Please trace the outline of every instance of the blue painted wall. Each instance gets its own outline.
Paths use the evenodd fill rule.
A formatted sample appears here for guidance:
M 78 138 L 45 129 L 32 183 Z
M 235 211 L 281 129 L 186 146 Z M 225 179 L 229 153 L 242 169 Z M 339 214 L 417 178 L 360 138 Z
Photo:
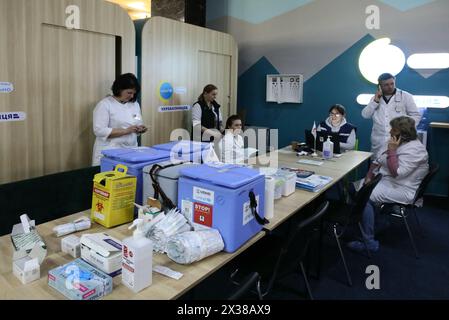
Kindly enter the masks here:
M 265 126 L 279 129 L 279 146 L 286 146 L 293 140 L 304 140 L 304 129 L 310 129 L 314 121 L 318 122 L 324 119 L 327 115 L 329 107 L 333 104 L 340 103 L 346 107 L 349 121 L 358 127 L 359 149 L 369 151 L 372 121 L 361 118 L 361 111 L 363 107 L 357 104 L 356 98 L 359 93 L 373 93 L 376 89 L 374 85 L 367 82 L 358 71 L 358 58 L 364 47 L 375 39 L 370 35 L 366 35 L 304 83 L 304 104 L 279 104 L 266 102 L 266 75 L 279 73 L 264 56 L 238 78 L 238 109 L 246 109 L 246 123 L 252 125 Z M 443 70 L 426 79 L 413 70 L 406 67 L 397 77 L 397 86 L 414 94 L 427 95 L 449 95 L 449 69 Z M 449 170 L 446 164 L 449 159 L 449 130 L 434 129 L 429 131 L 429 138 L 428 148 L 431 160 L 441 164 L 442 168 L 434 183 L 429 188 L 430 193 L 447 195 Z M 428 109 L 427 116 L 429 121 L 442 121 L 449 122 L 449 109 Z

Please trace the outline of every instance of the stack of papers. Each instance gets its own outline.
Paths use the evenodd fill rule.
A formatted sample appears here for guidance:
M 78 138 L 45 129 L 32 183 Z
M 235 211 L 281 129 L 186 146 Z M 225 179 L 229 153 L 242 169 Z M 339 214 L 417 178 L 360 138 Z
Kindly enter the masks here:
M 296 162 L 298 163 L 311 165 L 320 166 L 325 162 L 315 160 L 305 159 L 301 159 Z
M 323 176 L 314 174 L 306 178 L 299 178 L 299 176 L 296 180 L 296 187 L 302 189 L 313 192 L 316 192 L 320 190 L 334 179 L 328 176 Z

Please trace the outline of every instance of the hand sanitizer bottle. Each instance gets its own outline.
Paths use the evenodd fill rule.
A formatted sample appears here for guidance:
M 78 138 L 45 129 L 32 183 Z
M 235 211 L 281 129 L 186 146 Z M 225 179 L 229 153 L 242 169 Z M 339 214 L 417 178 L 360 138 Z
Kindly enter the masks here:
M 331 142 L 330 137 L 329 135 L 327 139 L 323 144 L 323 158 L 325 159 L 329 159 L 333 158 L 333 151 L 334 145 L 332 141 Z
M 129 237 L 123 240 L 122 245 L 122 283 L 136 293 L 151 285 L 152 283 L 152 264 L 153 246 L 152 241 L 145 237 L 143 232 L 144 220 L 140 219 L 136 219 L 128 229 L 136 228 L 132 237 Z

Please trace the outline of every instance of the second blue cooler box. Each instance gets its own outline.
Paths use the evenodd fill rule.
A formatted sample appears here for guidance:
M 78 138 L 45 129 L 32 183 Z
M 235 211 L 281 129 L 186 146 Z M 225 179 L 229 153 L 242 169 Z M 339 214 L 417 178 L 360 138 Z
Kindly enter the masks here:
M 136 203 L 142 204 L 143 182 L 143 167 L 159 162 L 168 160 L 171 154 L 167 151 L 154 149 L 147 147 L 137 147 L 135 148 L 125 148 L 111 149 L 102 151 L 103 156 L 101 159 L 101 172 L 109 171 L 113 171 L 117 164 L 123 164 L 127 166 L 129 175 L 133 175 L 137 177 L 136 196 Z
M 196 163 L 201 163 L 202 159 L 202 152 L 210 148 L 210 143 L 203 142 L 199 142 L 187 140 L 183 140 L 179 141 L 174 141 L 164 144 L 154 145 L 153 148 L 160 150 L 164 150 L 170 152 L 170 156 L 172 161 L 176 160 L 185 161 L 190 161 Z
M 262 229 L 262 221 L 264 214 L 265 177 L 255 170 L 237 165 L 223 164 L 210 165 L 204 164 L 199 166 L 188 167 L 181 170 L 178 186 L 178 204 L 184 214 L 190 218 L 193 222 L 217 229 L 222 235 L 225 245 L 224 252 L 234 252 Z

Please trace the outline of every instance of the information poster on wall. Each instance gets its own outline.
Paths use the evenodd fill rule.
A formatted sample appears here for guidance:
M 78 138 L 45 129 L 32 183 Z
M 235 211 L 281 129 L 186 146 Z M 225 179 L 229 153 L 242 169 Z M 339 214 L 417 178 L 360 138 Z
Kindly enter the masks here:
M 295 74 L 287 75 L 280 74 L 276 75 L 267 75 L 266 88 L 266 102 L 275 102 L 279 104 L 284 103 L 303 103 L 303 76 L 299 74 Z

